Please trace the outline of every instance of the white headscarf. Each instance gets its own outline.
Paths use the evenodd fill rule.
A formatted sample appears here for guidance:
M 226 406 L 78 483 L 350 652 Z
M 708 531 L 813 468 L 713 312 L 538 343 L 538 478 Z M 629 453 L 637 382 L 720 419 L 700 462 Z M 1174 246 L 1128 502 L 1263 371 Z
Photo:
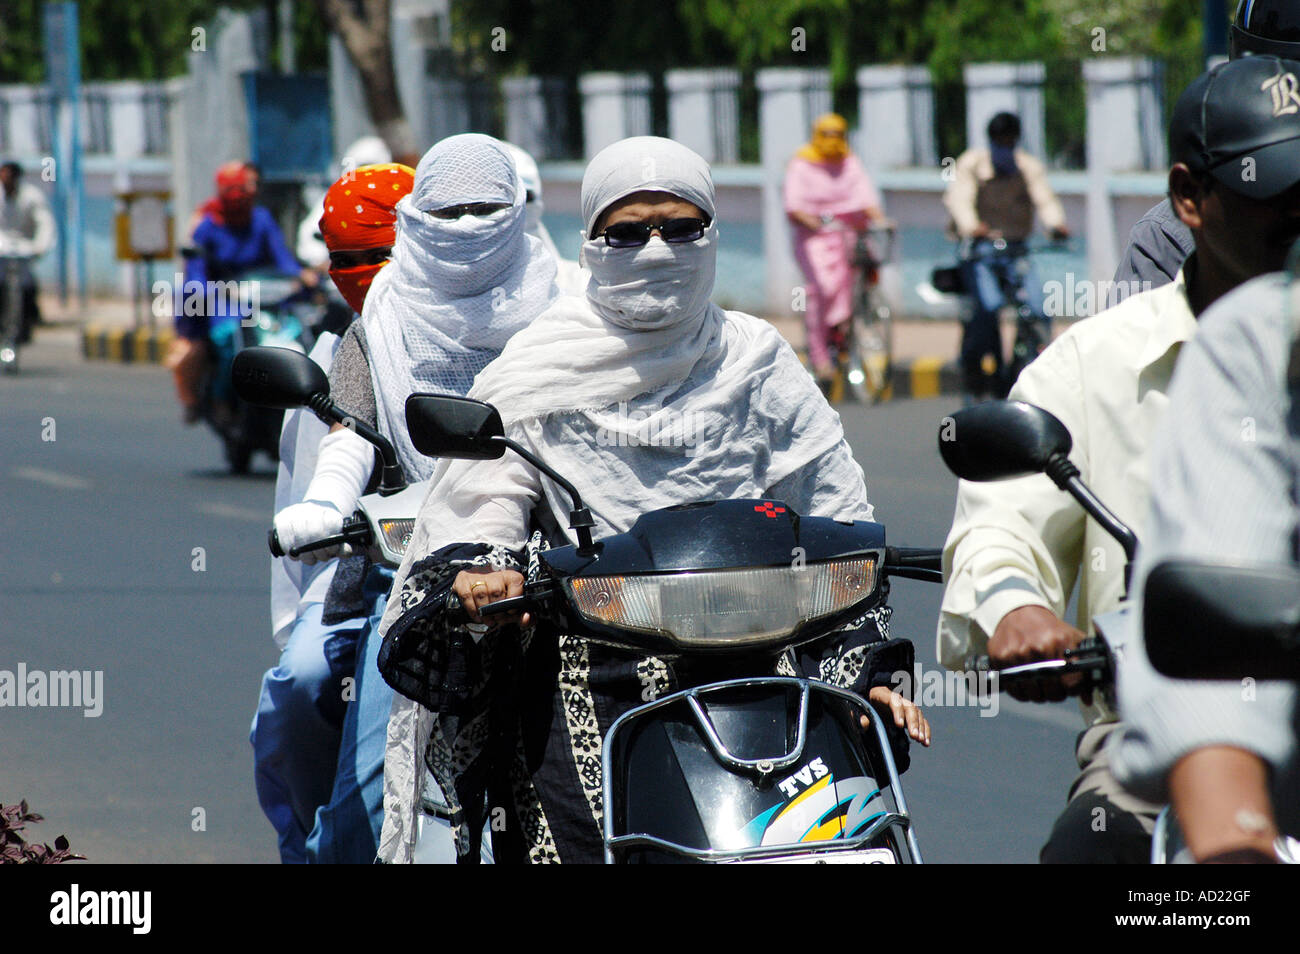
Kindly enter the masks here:
M 626 529 L 651 499 L 687 489 L 693 500 L 759 495 L 842 441 L 843 428 L 788 345 L 767 322 L 711 305 L 718 231 L 712 222 L 700 241 L 668 244 L 655 235 L 644 247 L 617 249 L 596 238 L 584 244 L 583 255 L 592 277 L 584 300 L 564 296 L 507 344 L 500 357 L 480 374 L 469 395 L 497 406 L 503 421 L 576 485 L 609 530 Z M 588 234 L 609 205 L 640 190 L 662 191 L 692 202 L 713 220 L 716 206 L 708 163 L 684 145 L 657 137 L 639 137 L 615 143 L 593 158 L 582 181 L 582 208 Z M 683 448 L 681 453 L 664 453 L 664 443 Z M 558 498 L 558 512 L 567 513 L 566 498 Z
M 466 134 L 446 138 L 427 151 L 416 169 L 414 190 L 397 204 L 397 232 L 391 264 L 379 272 L 366 299 L 362 320 L 368 348 L 380 430 L 394 443 L 409 480 L 428 478 L 435 462 L 414 450 L 405 425 L 404 401 L 413 392 L 467 393 L 476 374 L 498 355 L 508 339 L 545 310 L 555 296 L 555 262 L 538 241 L 524 232 L 525 196 L 511 159 L 498 141 L 484 135 Z M 488 216 L 466 216 L 453 220 L 438 219 L 426 213 L 445 207 L 473 203 L 507 203 L 507 208 Z

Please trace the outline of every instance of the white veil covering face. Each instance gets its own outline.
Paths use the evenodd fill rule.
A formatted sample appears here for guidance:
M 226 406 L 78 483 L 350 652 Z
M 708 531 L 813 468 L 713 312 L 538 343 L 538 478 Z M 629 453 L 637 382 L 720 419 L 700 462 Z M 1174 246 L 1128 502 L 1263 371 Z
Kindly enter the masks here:
M 640 514 L 680 503 L 789 493 L 789 501 L 841 519 L 872 519 L 862 474 L 847 447 L 840 422 L 794 353 L 768 322 L 711 305 L 718 232 L 714 223 L 697 242 L 668 245 L 656 235 L 642 248 L 615 249 L 588 239 L 582 253 L 592 275 L 585 300 L 561 295 L 543 315 L 512 338 L 499 357 L 479 375 L 469 395 L 496 405 L 509 434 L 574 483 L 596 520 L 595 537 L 626 531 Z M 571 503 L 567 494 L 509 452 L 499 461 L 440 461 L 392 592 L 399 595 L 412 564 L 451 543 L 484 542 L 519 547 L 527 535 L 527 514 L 517 506 L 531 484 L 562 528 Z M 714 191 L 707 162 L 671 139 L 640 137 L 615 143 L 593 158 L 583 179 L 582 204 L 587 236 L 603 211 L 619 199 L 643 190 L 667 192 L 691 202 L 715 219 Z M 389 724 L 385 773 L 385 817 L 379 853 L 387 861 L 408 861 L 415 839 L 426 746 L 433 730 L 434 714 L 398 694 Z M 402 613 L 402 600 L 393 598 L 378 631 L 382 637 Z
M 545 310 L 557 294 L 555 262 L 539 241 L 525 232 L 525 195 L 509 156 L 498 141 L 484 135 L 466 134 L 446 138 L 430 149 L 417 166 L 413 192 L 397 204 L 397 238 L 391 263 L 378 274 L 366 299 L 362 318 L 381 432 L 393 442 L 409 480 L 428 478 L 435 462 L 414 450 L 405 425 L 405 399 L 413 392 L 467 393 L 476 374 L 498 355 L 508 340 Z M 476 203 L 505 203 L 507 208 L 487 216 L 440 219 L 427 213 L 450 206 Z
M 509 342 L 502 354 L 476 381 L 470 396 L 496 405 L 507 427 L 535 434 L 547 461 L 567 475 L 593 472 L 593 457 L 615 457 L 638 475 L 641 487 L 686 480 L 698 499 L 733 496 L 741 486 L 758 487 L 759 495 L 843 439 L 839 417 L 822 399 L 794 353 L 769 323 L 711 305 L 718 236 L 714 190 L 708 164 L 688 147 L 660 137 L 634 137 L 603 149 L 589 164 L 582 185 L 583 218 L 588 236 L 602 213 L 618 200 L 640 191 L 663 191 L 695 204 L 712 220 L 701 240 L 669 245 L 656 235 L 640 248 L 612 248 L 601 238 L 586 241 L 581 254 L 592 275 L 585 301 L 561 297 L 544 315 Z M 641 511 L 608 513 L 610 525 L 625 529 Z M 592 500 L 611 499 L 611 487 L 591 486 Z M 591 435 L 592 442 L 575 441 L 573 432 Z M 543 431 L 566 435 L 553 443 Z

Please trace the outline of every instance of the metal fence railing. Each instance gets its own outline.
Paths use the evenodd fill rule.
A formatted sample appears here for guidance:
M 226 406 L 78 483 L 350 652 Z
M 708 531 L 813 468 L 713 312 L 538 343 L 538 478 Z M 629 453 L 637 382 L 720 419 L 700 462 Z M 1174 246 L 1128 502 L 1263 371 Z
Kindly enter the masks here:
M 146 89 L 142 99 L 144 128 L 144 152 L 149 155 L 167 155 L 170 151 L 170 116 L 171 96 L 163 89 Z
M 95 90 L 84 90 L 81 99 L 82 120 L 81 125 L 82 149 L 84 153 L 95 155 L 110 154 L 112 150 L 112 132 L 110 102 L 107 93 Z

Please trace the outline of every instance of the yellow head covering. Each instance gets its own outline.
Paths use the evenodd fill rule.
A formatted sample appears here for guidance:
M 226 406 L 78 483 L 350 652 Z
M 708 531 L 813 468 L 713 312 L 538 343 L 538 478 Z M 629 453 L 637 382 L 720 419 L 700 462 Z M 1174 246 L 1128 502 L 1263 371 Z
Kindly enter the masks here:
M 814 123 L 811 140 L 797 152 L 798 157 L 811 161 L 826 163 L 837 162 L 845 158 L 849 152 L 847 137 L 847 121 L 841 116 L 834 113 L 827 113 L 817 118 Z

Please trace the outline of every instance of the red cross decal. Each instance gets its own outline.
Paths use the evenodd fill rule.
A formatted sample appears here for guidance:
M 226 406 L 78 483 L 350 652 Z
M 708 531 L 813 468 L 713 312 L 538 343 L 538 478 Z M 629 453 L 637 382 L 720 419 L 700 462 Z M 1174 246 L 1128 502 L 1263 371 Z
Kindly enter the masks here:
M 770 518 L 775 518 L 777 514 L 786 512 L 786 508 L 782 507 L 777 507 L 771 502 L 766 502 L 763 504 L 755 507 L 754 510 L 761 513 Z

